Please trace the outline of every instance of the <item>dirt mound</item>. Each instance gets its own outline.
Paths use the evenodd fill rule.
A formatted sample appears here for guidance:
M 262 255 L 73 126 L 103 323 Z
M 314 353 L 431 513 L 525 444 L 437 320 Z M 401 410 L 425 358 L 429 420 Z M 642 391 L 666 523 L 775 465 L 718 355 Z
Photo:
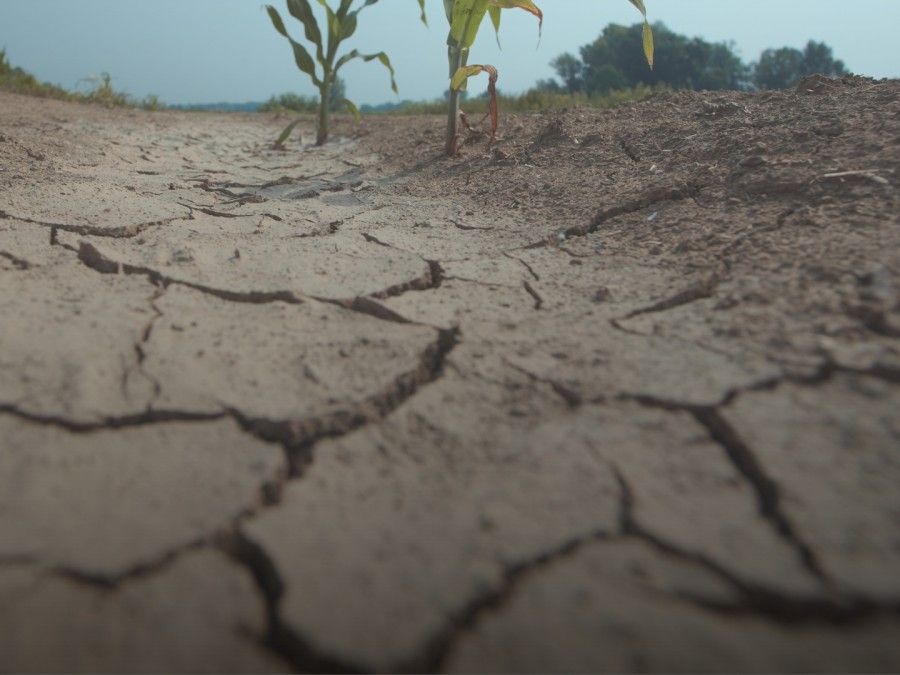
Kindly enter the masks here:
M 283 120 L 261 116 L 112 111 L 0 94 L 0 579 L 0 670 L 627 671 L 886 671 L 898 668 L 900 403 L 900 83 L 808 78 L 795 91 L 742 94 L 672 93 L 622 108 L 504 116 L 497 145 L 473 136 L 456 159 L 444 159 L 441 118 L 367 116 L 359 127 L 340 120 L 345 139 L 325 147 L 271 148 Z

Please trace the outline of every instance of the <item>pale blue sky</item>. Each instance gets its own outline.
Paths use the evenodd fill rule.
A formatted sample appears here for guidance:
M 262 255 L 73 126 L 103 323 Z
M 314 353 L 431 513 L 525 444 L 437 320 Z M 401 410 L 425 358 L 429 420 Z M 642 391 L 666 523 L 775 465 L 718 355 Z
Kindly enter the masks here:
M 295 67 L 287 43 L 274 32 L 262 8 L 262 0 L 0 0 L 0 46 L 6 45 L 11 60 L 49 81 L 72 87 L 81 79 L 107 70 L 117 86 L 139 97 L 153 92 L 169 103 L 263 100 L 281 91 L 314 92 Z M 900 51 L 895 40 L 900 23 L 900 0 L 646 0 L 652 20 L 661 20 L 677 31 L 715 41 L 733 40 L 745 60 L 755 59 L 766 46 L 803 45 L 810 38 L 827 41 L 854 72 L 877 77 L 900 77 Z M 542 0 L 546 18 L 543 38 L 538 49 L 536 22 L 524 12 L 507 12 L 502 36 L 504 51 L 498 51 L 492 32 L 486 29 L 476 45 L 473 61 L 497 65 L 501 73 L 500 88 L 510 93 L 526 89 L 536 80 L 553 74 L 547 63 L 558 54 L 592 41 L 608 22 L 635 22 L 639 16 L 626 0 Z M 420 25 L 415 0 L 383 0 L 368 11 L 351 45 L 365 52 L 386 49 L 397 67 L 401 98 L 433 98 L 444 89 L 446 23 L 440 0 L 428 0 L 431 28 Z M 392 99 L 383 69 L 374 63 L 349 65 L 344 72 L 351 98 L 360 103 L 376 103 Z M 303 36 L 291 18 L 295 38 Z M 272 3 L 283 8 L 284 0 Z

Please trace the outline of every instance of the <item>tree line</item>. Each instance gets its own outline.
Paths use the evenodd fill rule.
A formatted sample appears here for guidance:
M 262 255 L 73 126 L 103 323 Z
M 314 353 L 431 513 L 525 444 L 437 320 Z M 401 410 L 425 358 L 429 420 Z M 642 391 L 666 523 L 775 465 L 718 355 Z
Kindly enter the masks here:
M 566 52 L 550 62 L 559 79 L 540 80 L 536 88 L 547 91 L 601 95 L 642 85 L 670 87 L 674 89 L 723 90 L 784 89 L 796 86 L 802 78 L 815 73 L 831 76 L 841 76 L 849 74 L 843 62 L 834 58 L 833 49 L 823 42 L 810 41 L 803 50 L 787 47 L 765 50 L 756 62 L 744 63 L 731 43 L 712 43 L 697 37 L 691 38 L 674 32 L 660 22 L 654 25 L 657 57 L 654 69 L 649 71 L 637 46 L 641 44 L 643 25 L 625 26 L 610 23 L 593 43 L 581 47 L 578 56 Z

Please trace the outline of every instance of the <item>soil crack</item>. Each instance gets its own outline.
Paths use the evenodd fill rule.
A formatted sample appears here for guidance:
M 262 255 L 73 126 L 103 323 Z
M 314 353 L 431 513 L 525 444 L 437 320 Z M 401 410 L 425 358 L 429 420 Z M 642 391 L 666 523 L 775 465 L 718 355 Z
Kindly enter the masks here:
M 523 286 L 526 292 L 533 298 L 534 302 L 534 310 L 541 310 L 543 307 L 544 301 L 542 297 L 532 286 L 528 281 L 524 281 Z
M 360 665 L 347 662 L 323 653 L 281 621 L 279 610 L 284 591 L 284 584 L 272 559 L 262 547 L 238 531 L 220 543 L 220 548 L 235 561 L 246 569 L 253 578 L 265 602 L 267 617 L 267 632 L 263 640 L 263 647 L 279 655 L 290 663 L 295 673 L 363 673 L 369 670 Z
M 776 481 L 768 475 L 750 448 L 714 406 L 696 406 L 655 400 L 647 397 L 633 397 L 636 401 L 645 406 L 667 410 L 680 410 L 691 414 L 721 448 L 730 462 L 753 490 L 756 496 L 760 516 L 770 524 L 778 535 L 784 539 L 796 552 L 805 569 L 827 589 L 831 589 L 833 584 L 819 562 L 812 548 L 802 538 L 781 507 L 781 491 Z M 761 385 L 765 388 L 776 386 L 781 379 Z M 732 401 L 739 393 L 735 392 L 728 397 Z
M 14 215 L 0 210 L 0 220 L 13 220 L 48 227 L 52 230 L 60 230 L 79 235 L 126 239 L 136 237 L 148 229 L 155 227 L 161 227 L 169 225 L 180 220 L 192 220 L 193 216 L 190 209 L 187 215 L 142 223 L 115 227 L 104 227 L 47 222 Z
M 8 252 L 0 250 L 0 258 L 3 258 L 7 260 L 15 267 L 20 270 L 27 270 L 35 266 L 26 260 L 18 257 Z
M 496 587 L 472 599 L 458 610 L 450 614 L 446 626 L 430 638 L 419 653 L 393 669 L 397 672 L 411 673 L 424 672 L 440 672 L 459 640 L 479 622 L 485 614 L 503 607 L 514 595 L 520 584 L 532 574 L 576 553 L 590 543 L 610 538 L 610 534 L 604 530 L 598 530 L 566 541 L 533 557 L 510 566 L 503 573 L 502 580 Z
M 102 274 L 117 274 L 142 275 L 147 277 L 154 284 L 165 287 L 173 284 L 180 285 L 232 302 L 255 304 L 266 304 L 274 302 L 283 302 L 289 304 L 302 304 L 304 301 L 289 291 L 252 291 L 242 292 L 216 288 L 172 278 L 148 267 L 116 262 L 104 256 L 98 249 L 88 242 L 81 242 L 78 251 L 78 257 L 81 262 L 91 269 Z
M 765 471 L 750 448 L 740 437 L 737 432 L 715 408 L 696 408 L 691 411 L 694 417 L 707 431 L 712 439 L 721 446 L 734 466 L 753 488 L 756 494 L 761 515 L 773 524 L 775 530 L 797 550 L 806 569 L 827 587 L 831 587 L 831 582 L 819 563 L 812 548 L 804 542 L 789 519 L 781 508 L 781 491 L 777 483 Z
M 524 266 L 527 271 L 534 281 L 540 281 L 540 277 L 530 264 L 528 262 L 509 253 L 504 253 L 503 255 L 508 258 L 519 263 Z
M 719 283 L 718 277 L 714 276 L 707 279 L 694 283 L 687 288 L 650 306 L 632 311 L 621 319 L 615 321 L 622 321 L 646 314 L 657 313 L 666 311 L 712 297 Z
M 668 186 L 653 188 L 618 205 L 601 210 L 588 224 L 570 227 L 534 243 L 524 246 L 525 250 L 550 246 L 557 246 L 567 239 L 587 236 L 596 232 L 607 222 L 620 216 L 636 213 L 661 203 L 682 201 L 696 197 L 704 186 L 698 185 L 685 185 L 676 187 Z
M 865 620 L 873 616 L 895 614 L 900 608 L 890 605 L 878 605 L 863 599 L 852 597 L 837 597 L 831 594 L 823 596 L 791 596 L 778 593 L 746 581 L 715 561 L 700 553 L 685 550 L 648 531 L 634 517 L 635 498 L 633 490 L 621 470 L 613 464 L 612 469 L 620 490 L 621 509 L 620 520 L 623 535 L 641 540 L 666 555 L 698 566 L 722 580 L 738 593 L 739 602 L 735 604 L 716 603 L 692 594 L 678 593 L 679 597 L 708 610 L 737 615 L 752 615 L 787 624 L 819 624 L 823 622 L 841 625 Z

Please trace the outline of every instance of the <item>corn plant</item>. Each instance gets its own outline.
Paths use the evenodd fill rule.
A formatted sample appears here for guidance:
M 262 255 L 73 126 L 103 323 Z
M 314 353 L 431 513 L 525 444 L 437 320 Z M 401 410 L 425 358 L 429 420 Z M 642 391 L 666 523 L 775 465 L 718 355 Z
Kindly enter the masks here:
M 468 79 L 481 73 L 487 73 L 489 78 L 488 93 L 490 101 L 487 116 L 491 122 L 491 138 L 495 135 L 498 123 L 498 109 L 496 92 L 497 70 L 490 65 L 468 65 L 469 53 L 485 17 L 489 16 L 495 30 L 499 35 L 503 9 L 521 9 L 534 15 L 539 20 L 539 31 L 543 21 L 542 10 L 531 0 L 444 0 L 445 9 L 450 28 L 448 40 L 448 49 L 450 89 L 446 151 L 449 156 L 458 153 L 459 138 L 458 125 L 460 118 L 459 106 L 461 93 L 465 88 Z M 644 16 L 643 46 L 649 66 L 653 67 L 654 49 L 653 36 L 643 0 L 629 0 Z
M 379 0 L 360 0 L 360 5 L 355 5 L 355 0 L 341 0 L 335 11 L 326 0 L 317 1 L 324 8 L 327 20 L 327 29 L 324 38 L 309 0 L 287 0 L 288 12 L 303 25 L 306 40 L 314 47 L 315 60 L 306 47 L 292 38 L 288 32 L 279 12 L 271 4 L 265 7 L 276 31 L 290 42 L 296 64 L 303 73 L 307 74 L 319 92 L 319 107 L 317 131 L 317 145 L 323 145 L 329 137 L 330 108 L 330 94 L 342 67 L 353 60 L 359 59 L 366 62 L 377 60 L 389 71 L 392 91 L 398 93 L 394 69 L 386 53 L 363 54 L 354 49 L 338 56 L 339 46 L 355 34 L 360 12 L 370 6 L 376 4 Z M 281 146 L 288 138 L 299 121 L 295 121 L 287 127 L 276 142 L 276 146 Z M 359 114 L 357 108 L 350 100 L 344 99 L 343 104 L 356 118 Z M 418 0 L 424 22 L 424 0 Z

